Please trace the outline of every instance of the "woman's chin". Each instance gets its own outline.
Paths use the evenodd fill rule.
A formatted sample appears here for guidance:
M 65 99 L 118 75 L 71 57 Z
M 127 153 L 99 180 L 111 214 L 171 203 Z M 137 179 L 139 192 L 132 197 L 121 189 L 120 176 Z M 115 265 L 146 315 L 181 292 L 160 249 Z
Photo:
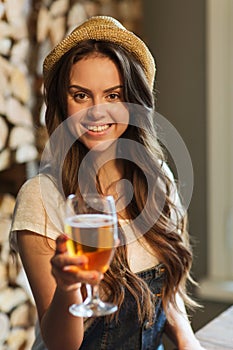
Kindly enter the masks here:
M 114 151 L 115 153 L 116 147 L 116 141 L 115 139 L 111 139 L 111 140 L 95 142 L 96 143 L 85 143 L 85 146 L 92 152 L 99 153 L 109 151 Z

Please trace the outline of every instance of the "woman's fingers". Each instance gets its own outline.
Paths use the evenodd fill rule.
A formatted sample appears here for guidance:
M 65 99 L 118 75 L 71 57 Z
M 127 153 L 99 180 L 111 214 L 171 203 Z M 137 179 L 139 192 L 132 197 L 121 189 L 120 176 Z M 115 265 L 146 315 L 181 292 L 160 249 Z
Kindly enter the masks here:
M 95 284 L 99 283 L 102 278 L 103 278 L 103 275 L 97 271 L 86 271 L 75 269 L 72 268 L 72 265 L 71 268 L 72 269 L 67 269 L 61 273 L 64 280 L 66 280 L 67 283 L 77 283 L 77 281 L 81 283 Z
M 60 235 L 56 241 L 56 250 L 54 256 L 51 258 L 52 274 L 54 277 L 58 286 L 64 290 L 73 290 L 81 287 L 81 283 L 96 284 L 103 278 L 103 275 L 97 271 L 86 271 L 85 268 L 88 262 L 88 258 L 84 255 L 76 256 L 70 256 L 67 252 L 67 248 L 66 244 L 68 239 L 66 235 Z
M 66 245 L 68 238 L 65 234 L 61 234 L 61 236 L 60 234 L 56 240 L 56 250 L 55 254 L 59 254 L 67 252 L 67 247 Z
M 64 253 L 54 253 L 56 254 L 52 257 L 51 262 L 52 266 L 56 266 L 56 267 L 61 269 L 65 269 L 69 266 L 73 266 L 78 268 L 79 269 L 84 269 L 86 264 L 88 263 L 88 258 L 85 256 L 84 255 L 71 257 L 68 255 Z
M 59 268 L 57 265 L 53 265 L 52 270 L 52 274 L 54 277 L 58 286 L 62 289 L 67 291 L 74 290 L 80 288 L 82 283 L 87 283 L 93 285 L 98 284 L 103 277 L 103 274 L 102 274 L 97 271 L 85 271 L 81 269 L 76 266 L 72 265 L 67 266 L 67 268 L 63 269 Z

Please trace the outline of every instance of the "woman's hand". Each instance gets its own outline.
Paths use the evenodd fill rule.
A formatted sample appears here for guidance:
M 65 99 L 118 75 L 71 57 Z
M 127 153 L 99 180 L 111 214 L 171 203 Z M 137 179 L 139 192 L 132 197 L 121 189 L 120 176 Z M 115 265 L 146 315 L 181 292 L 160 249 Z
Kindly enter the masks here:
M 94 284 L 98 284 L 103 277 L 103 275 L 97 271 L 84 271 L 85 264 L 88 262 L 88 258 L 84 255 L 76 256 L 69 256 L 66 243 L 68 239 L 66 235 L 62 234 L 57 238 L 56 243 L 56 250 L 54 255 L 50 260 L 52 268 L 52 274 L 56 281 L 58 288 L 64 291 L 70 291 L 75 290 L 80 288 L 82 283 Z

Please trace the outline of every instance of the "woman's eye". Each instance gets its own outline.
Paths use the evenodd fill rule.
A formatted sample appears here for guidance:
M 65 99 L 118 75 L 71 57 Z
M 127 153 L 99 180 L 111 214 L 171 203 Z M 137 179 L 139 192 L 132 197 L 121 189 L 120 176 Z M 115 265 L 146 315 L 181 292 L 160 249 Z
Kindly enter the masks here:
M 85 93 L 79 92 L 81 93 L 74 93 L 73 96 L 74 99 L 80 101 L 78 100 L 83 100 L 87 99 L 87 95 Z
M 115 100 L 120 98 L 119 94 L 115 93 L 112 93 L 108 95 L 108 99 L 111 100 Z

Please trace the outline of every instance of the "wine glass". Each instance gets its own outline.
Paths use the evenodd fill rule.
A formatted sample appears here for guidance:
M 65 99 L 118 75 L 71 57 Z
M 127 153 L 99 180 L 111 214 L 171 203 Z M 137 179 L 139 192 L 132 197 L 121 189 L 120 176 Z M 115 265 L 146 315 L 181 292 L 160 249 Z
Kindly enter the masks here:
M 114 200 L 112 196 L 103 196 L 96 194 L 88 194 L 81 196 L 70 194 L 66 201 L 65 228 L 65 232 L 68 236 L 67 249 L 69 254 L 73 256 L 86 255 L 88 260 L 83 269 L 86 270 L 96 270 L 101 273 L 105 273 L 109 267 L 111 261 L 113 257 L 118 238 L 117 219 L 115 204 Z M 74 304 L 69 307 L 69 312 L 75 316 L 84 317 L 101 316 L 111 314 L 117 310 L 117 305 L 102 301 L 99 296 L 99 288 L 98 284 L 92 286 L 86 283 L 87 296 L 83 303 L 79 304 Z

